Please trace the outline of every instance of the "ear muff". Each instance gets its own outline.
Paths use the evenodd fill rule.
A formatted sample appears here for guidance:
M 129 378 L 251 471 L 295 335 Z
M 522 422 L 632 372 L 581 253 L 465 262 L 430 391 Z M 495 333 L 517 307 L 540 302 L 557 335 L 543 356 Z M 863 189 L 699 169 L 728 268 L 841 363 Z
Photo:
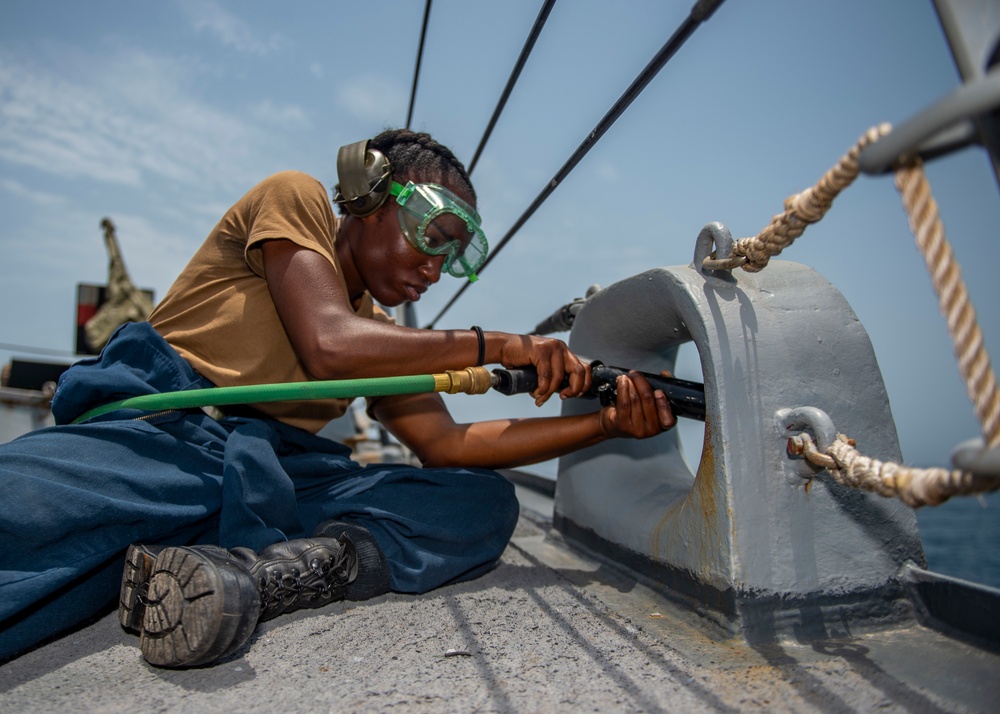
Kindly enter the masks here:
M 388 197 L 391 186 L 392 165 L 382 152 L 368 147 L 369 141 L 365 140 L 340 147 L 338 152 L 337 165 L 339 183 L 335 187 L 336 194 L 333 201 L 343 205 L 350 214 L 361 217 L 369 215 L 379 208 Z

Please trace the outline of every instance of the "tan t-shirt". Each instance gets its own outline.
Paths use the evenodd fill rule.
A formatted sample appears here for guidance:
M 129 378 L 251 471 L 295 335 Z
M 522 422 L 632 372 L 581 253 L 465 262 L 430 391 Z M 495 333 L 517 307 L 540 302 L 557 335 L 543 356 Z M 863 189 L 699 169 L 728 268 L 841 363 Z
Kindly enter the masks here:
M 308 381 L 308 376 L 290 342 L 271 299 L 264 273 L 262 242 L 284 238 L 327 258 L 338 274 L 342 273 L 334 248 L 338 223 L 322 183 L 302 172 L 286 171 L 269 177 L 253 188 L 224 215 L 149 317 L 150 323 L 181 356 L 200 374 L 218 386 L 231 386 Z M 346 399 L 253 404 L 256 409 L 281 421 L 316 433 L 330 420 L 343 415 L 349 403 Z M 366 292 L 354 310 L 360 316 L 385 321 L 391 321 Z

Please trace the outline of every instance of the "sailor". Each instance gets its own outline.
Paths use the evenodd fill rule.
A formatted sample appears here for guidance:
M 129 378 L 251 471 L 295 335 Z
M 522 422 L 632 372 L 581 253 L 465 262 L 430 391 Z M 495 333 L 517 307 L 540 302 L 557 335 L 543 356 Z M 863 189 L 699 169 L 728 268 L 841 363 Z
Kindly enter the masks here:
M 121 624 L 139 634 L 142 654 L 153 666 L 184 667 L 211 664 L 241 648 L 261 619 L 346 598 L 363 600 L 389 591 L 417 593 L 481 575 L 496 564 L 513 531 L 519 511 L 512 485 L 493 469 L 540 462 L 612 438 L 647 438 L 676 423 L 664 395 L 638 374 L 619 378 L 617 401 L 590 414 L 456 424 L 436 393 L 370 399 L 368 412 L 421 460 L 423 466 L 354 463 L 347 447 L 315 434 L 348 407 L 342 399 L 246 405 L 211 416 L 199 408 L 153 413 L 123 408 L 76 425 L 70 422 L 88 410 L 129 396 L 222 386 L 433 373 L 475 365 L 534 366 L 538 374 L 535 402 L 583 394 L 590 386 L 590 370 L 560 340 L 482 330 L 424 330 L 396 325 L 380 307 L 416 301 L 445 274 L 474 280 L 489 251 L 467 171 L 448 149 L 423 133 L 389 129 L 370 140 L 343 147 L 338 156 L 337 217 L 322 183 L 300 172 L 284 172 L 264 179 L 227 211 L 148 319 L 120 327 L 100 356 L 74 365 L 62 378 L 51 407 L 58 424 L 0 446 L 0 543 L 0 662 L 99 615 L 118 597 Z

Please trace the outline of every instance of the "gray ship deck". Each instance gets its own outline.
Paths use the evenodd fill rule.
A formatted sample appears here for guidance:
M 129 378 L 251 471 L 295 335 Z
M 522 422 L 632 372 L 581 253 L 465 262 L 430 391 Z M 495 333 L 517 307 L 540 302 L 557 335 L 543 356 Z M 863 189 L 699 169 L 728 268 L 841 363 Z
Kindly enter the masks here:
M 180 671 L 158 670 L 143 663 L 136 638 L 121 630 L 114 614 L 0 667 L 0 710 L 7 712 L 90 711 L 329 711 L 486 712 L 563 711 L 910 711 L 995 711 L 1000 698 L 1000 657 L 916 625 L 817 643 L 776 642 L 752 649 L 739 639 L 725 638 L 695 614 L 676 606 L 641 581 L 570 548 L 549 531 L 550 499 L 519 487 L 522 511 L 518 529 L 498 568 L 481 578 L 420 596 L 391 594 L 361 603 L 337 603 L 323 610 L 298 612 L 263 624 L 240 653 L 214 667 Z

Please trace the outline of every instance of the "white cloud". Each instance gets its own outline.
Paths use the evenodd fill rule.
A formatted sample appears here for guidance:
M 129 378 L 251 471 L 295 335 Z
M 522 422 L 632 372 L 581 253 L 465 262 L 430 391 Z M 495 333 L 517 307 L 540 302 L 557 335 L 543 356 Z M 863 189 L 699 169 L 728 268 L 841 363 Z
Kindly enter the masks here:
M 116 183 L 135 184 L 140 179 L 136 167 L 120 163 L 120 148 L 111 140 L 113 129 L 100 125 L 99 118 L 107 114 L 90 94 L 59 79 L 0 58 L 0 158 L 21 165 L 73 178 L 83 176 Z
M 281 44 L 280 35 L 274 34 L 266 39 L 260 39 L 247 23 L 217 3 L 210 0 L 181 0 L 180 7 L 191 22 L 197 32 L 206 32 L 214 36 L 225 46 L 240 52 L 258 55 L 266 55 L 278 49 Z
M 299 128 L 308 127 L 310 123 L 303 109 L 296 105 L 276 105 L 271 99 L 265 99 L 257 104 L 253 109 L 253 115 L 259 122 L 286 128 Z
M 188 87 L 202 68 L 144 51 L 127 49 L 90 60 L 94 64 L 75 81 L 47 69 L 16 62 L 0 55 L 0 159 L 65 178 L 80 178 L 121 185 L 140 186 L 150 177 L 181 183 L 201 183 L 208 177 L 224 185 L 253 170 L 252 146 L 261 144 L 263 132 L 235 113 L 223 112 L 188 94 Z M 302 121 L 294 107 L 270 113 L 286 121 Z
M 310 63 L 309 70 L 310 72 L 316 79 L 321 80 L 325 78 L 325 72 L 324 68 L 321 63 L 317 62 Z
M 49 206 L 66 202 L 62 196 L 42 191 L 34 190 L 17 181 L 9 179 L 5 179 L 0 182 L 0 188 L 16 196 L 27 200 L 35 204 L 43 206 Z
M 394 77 L 378 74 L 356 75 L 338 88 L 337 95 L 340 109 L 345 110 L 362 122 L 380 124 L 397 117 L 405 111 L 405 104 L 401 112 L 401 97 L 409 97 L 409 90 Z
M 616 165 L 607 162 L 603 162 L 595 166 L 595 174 L 602 182 L 609 183 L 616 183 L 620 181 L 621 177 L 621 173 Z

